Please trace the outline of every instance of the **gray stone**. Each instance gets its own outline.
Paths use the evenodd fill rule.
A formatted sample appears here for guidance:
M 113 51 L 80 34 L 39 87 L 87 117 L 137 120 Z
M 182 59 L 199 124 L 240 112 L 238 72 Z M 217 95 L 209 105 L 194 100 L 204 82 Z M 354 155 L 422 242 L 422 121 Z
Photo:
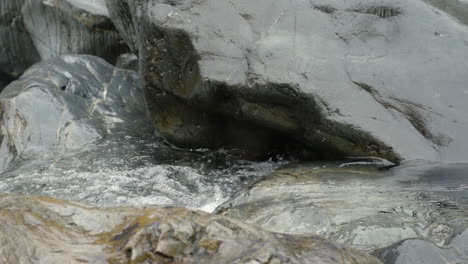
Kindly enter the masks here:
M 465 26 L 452 16 L 421 0 L 399 1 L 324 1 L 320 0 L 302 1 L 190 0 L 173 1 L 161 0 L 107 0 L 107 5 L 116 7 L 117 11 L 109 12 L 126 40 L 139 50 L 142 78 L 150 111 L 160 132 L 173 142 L 183 145 L 216 147 L 229 145 L 228 129 L 225 120 L 239 120 L 283 133 L 307 145 L 317 152 L 330 152 L 335 156 L 378 156 L 394 162 L 404 159 L 420 159 L 454 161 L 464 161 L 467 155 L 466 118 L 468 92 L 466 88 L 468 33 Z M 161 101 L 172 101 L 172 109 L 161 110 Z M 177 115 L 186 117 L 170 123 Z M 206 141 L 206 137 L 217 140 Z
M 372 250 L 390 245 L 407 238 L 422 238 L 433 241 L 441 246 L 446 246 L 466 228 L 459 220 L 468 217 L 467 183 L 466 174 L 468 164 L 457 164 L 447 165 L 435 163 L 420 162 L 406 163 L 399 167 L 384 171 L 372 164 L 365 166 L 365 162 L 360 162 L 337 164 L 316 162 L 311 164 L 301 164 L 282 169 L 264 177 L 246 187 L 216 210 L 220 214 L 258 225 L 271 231 L 294 234 L 313 233 L 325 236 L 331 240 L 364 250 Z M 456 239 L 462 241 L 463 235 Z
M 31 38 L 26 29 L 24 23 L 24 18 L 22 12 L 22 7 L 25 1 L 23 0 L 5 0 L 0 2 L 0 83 L 6 82 L 5 80 L 17 79 L 25 69 L 29 68 L 34 63 L 38 62 L 40 58 Z M 0 90 L 7 85 L 0 84 Z
M 14 77 L 10 76 L 9 75 L 2 72 L 0 72 L 0 92 L 10 83 L 14 80 Z
M 142 263 L 205 263 L 210 264 L 227 263 L 256 263 L 260 264 L 283 263 L 307 264 L 311 263 L 338 264 L 376 264 L 381 263 L 374 257 L 326 240 L 315 235 L 295 236 L 271 233 L 257 227 L 245 224 L 240 221 L 197 211 L 180 208 L 166 208 L 151 206 L 140 208 L 123 207 L 113 208 L 94 208 L 86 205 L 44 197 L 30 196 L 0 195 L 0 263 L 45 263 L 49 264 L 62 263 Z
M 126 54 L 122 54 L 118 57 L 115 65 L 120 68 L 129 70 L 138 71 L 139 67 L 139 62 L 138 58 L 135 54 L 131 53 L 124 53 Z
M 38 61 L 64 54 L 87 54 L 99 56 L 111 63 L 115 63 L 118 55 L 129 50 L 124 42 L 108 17 L 108 12 L 103 1 L 99 0 L 49 0 L 45 1 L 31 0 L 3 0 L 0 4 L 0 78 L 7 75 L 9 79 L 16 79 L 28 68 Z
M 111 63 L 115 63 L 119 55 L 127 51 L 126 45 L 123 41 L 110 19 L 109 20 L 107 10 L 103 2 L 91 0 L 61 0 L 45 1 L 27 0 L 22 10 L 25 26 L 32 39 L 34 44 L 40 55 L 42 60 L 47 59 L 64 54 L 88 54 L 100 57 Z
M 136 17 L 131 14 L 136 14 L 141 11 L 141 5 L 145 0 L 128 0 L 123 1 L 119 0 L 105 0 L 106 6 L 114 24 L 130 48 L 133 53 L 138 54 L 139 46 L 139 22 Z
M 386 248 L 378 250 L 372 253 L 381 260 L 385 264 L 436 264 L 459 263 L 468 263 L 468 255 L 461 255 L 457 249 L 451 247 L 441 248 L 430 242 L 418 239 L 409 239 L 395 244 Z
M 20 79 L 12 83 L 4 89 L 0 95 L 0 172 L 8 168 L 13 160 L 56 152 L 61 153 L 81 148 L 110 133 L 116 128 L 124 126 L 132 127 L 145 116 L 145 107 L 143 95 L 139 83 L 139 77 L 135 72 L 118 69 L 99 58 L 85 55 L 77 56 L 65 55 L 35 65 L 25 72 Z

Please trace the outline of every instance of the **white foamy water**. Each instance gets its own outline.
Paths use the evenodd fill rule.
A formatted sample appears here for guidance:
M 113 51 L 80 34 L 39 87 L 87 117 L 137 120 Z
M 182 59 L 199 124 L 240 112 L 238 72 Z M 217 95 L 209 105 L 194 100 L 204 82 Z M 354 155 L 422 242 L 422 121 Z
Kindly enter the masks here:
M 16 167 L 0 175 L 0 193 L 15 193 L 45 195 L 101 206 L 148 205 L 148 204 L 182 206 L 211 212 L 234 193 L 257 177 L 272 171 L 282 164 L 269 161 L 255 162 L 239 160 L 224 151 L 190 151 L 174 149 L 153 136 L 133 136 L 116 134 L 112 139 L 104 140 L 86 149 L 72 153 L 36 157 L 17 163 Z

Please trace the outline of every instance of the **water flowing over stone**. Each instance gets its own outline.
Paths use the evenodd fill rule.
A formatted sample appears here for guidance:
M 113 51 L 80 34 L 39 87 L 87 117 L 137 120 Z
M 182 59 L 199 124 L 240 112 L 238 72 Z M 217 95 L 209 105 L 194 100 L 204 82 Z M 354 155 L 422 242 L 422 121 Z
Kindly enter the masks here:
M 80 204 L 50 198 L 7 195 L 0 195 L 0 263 L 45 263 L 49 264 L 60 263 L 177 263 L 240 263 L 249 264 L 306 263 L 376 264 L 380 263 L 377 259 L 349 248 L 329 242 L 322 238 L 314 235 L 302 236 L 295 236 L 271 233 L 233 219 L 180 208 L 164 208 L 152 206 L 141 208 L 115 208 L 99 209 Z
M 118 69 L 95 57 L 67 55 L 38 64 L 30 69 L 17 81 L 8 86 L 0 95 L 0 162 L 1 166 L 0 181 L 0 192 L 46 195 L 103 206 L 155 204 L 183 206 L 211 211 L 250 181 L 261 175 L 272 171 L 283 163 L 270 161 L 256 162 L 244 160 L 236 154 L 224 150 L 210 151 L 205 149 L 183 150 L 174 148 L 154 134 L 154 129 L 146 113 L 144 100 L 138 76 L 135 72 Z
M 448 165 L 436 163 L 418 162 L 410 163 L 385 171 L 378 170 L 378 166 L 364 165 L 360 162 L 338 164 L 322 163 L 303 164 L 279 170 L 258 180 L 245 188 L 221 206 L 216 211 L 226 216 L 241 219 L 247 222 L 259 225 L 273 232 L 282 232 L 295 234 L 312 233 L 323 235 L 329 239 L 368 251 L 387 246 L 407 238 L 422 238 L 446 247 L 462 227 L 453 223 L 468 219 L 468 189 L 467 164 L 456 164 Z
M 117 7 L 110 14 L 127 41 L 138 46 L 143 82 L 150 111 L 160 132 L 168 139 L 181 145 L 204 146 L 228 145 L 232 137 L 224 138 L 231 119 L 239 120 L 284 133 L 308 145 L 319 153 L 325 150 L 344 156 L 379 156 L 397 163 L 401 159 L 417 159 L 459 161 L 466 160 L 468 147 L 466 117 L 468 92 L 464 85 L 467 81 L 467 65 L 468 29 L 454 17 L 421 0 L 395 1 L 279 1 L 209 0 L 205 1 L 107 0 L 107 5 Z

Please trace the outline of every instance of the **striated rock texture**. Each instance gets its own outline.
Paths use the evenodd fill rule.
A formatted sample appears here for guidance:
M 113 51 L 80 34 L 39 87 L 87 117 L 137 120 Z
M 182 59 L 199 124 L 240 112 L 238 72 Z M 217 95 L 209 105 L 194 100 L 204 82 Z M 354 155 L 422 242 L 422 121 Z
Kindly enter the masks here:
M 104 4 L 99 1 L 89 0 L 62 0 L 44 1 L 28 0 L 23 8 L 23 14 L 25 26 L 29 33 L 42 59 L 48 59 L 63 54 L 86 54 L 95 55 L 102 58 L 111 63 L 115 63 L 118 55 L 126 51 L 126 45 L 121 38 L 111 21 L 107 16 L 108 14 Z
M 124 42 L 108 17 L 108 12 L 102 0 L 49 0 L 45 1 L 33 0 L 1 0 L 0 5 L 0 73 L 16 78 L 34 63 L 40 60 L 48 59 L 63 54 L 87 54 L 99 56 L 111 63 L 115 63 L 118 55 L 129 50 Z
M 191 147 L 208 146 L 215 147 L 229 145 L 234 137 L 230 135 L 241 120 L 246 128 L 258 126 L 268 131 L 273 130 L 299 141 L 317 152 L 332 152 L 334 156 L 378 156 L 397 163 L 400 159 L 465 160 L 468 155 L 467 122 L 464 114 L 468 111 L 466 83 L 468 78 L 467 71 L 468 28 L 454 17 L 421 0 L 398 1 L 384 0 L 345 1 L 233 0 L 106 0 L 112 19 L 131 46 L 139 50 L 141 73 L 150 111 L 161 134 L 179 145 Z M 262 138 L 268 142 L 267 132 L 256 129 L 246 129 L 243 138 Z M 253 142 L 240 142 L 247 146 Z
M 4 0 L 0 2 L 0 90 L 13 79 L 18 78 L 20 74 L 34 63 L 40 60 L 40 57 L 29 34 L 26 30 L 22 13 L 22 7 L 25 1 L 23 0 Z
M 0 262 L 5 263 L 133 263 L 227 263 L 263 264 L 290 263 L 317 263 L 376 264 L 381 263 L 373 257 L 339 245 L 331 243 L 320 237 L 314 236 L 295 236 L 272 233 L 236 220 L 180 208 L 147 207 L 139 209 L 122 207 L 118 208 L 97 209 L 80 204 L 58 200 L 52 198 L 5 195 L 0 195 Z
M 133 15 L 141 11 L 142 5 L 147 0 L 103 0 L 108 10 L 110 16 L 114 24 L 121 35 L 128 45 L 132 52 L 137 54 L 140 47 L 139 30 L 139 25 L 138 17 Z
M 25 72 L 20 79 L 12 83 L 4 89 L 0 95 L 0 172 L 8 168 L 13 160 L 54 152 L 63 152 L 83 147 L 97 139 L 104 137 L 114 129 L 124 126 L 132 127 L 136 125 L 138 120 L 143 120 L 146 112 L 141 88 L 138 75 L 134 72 L 116 68 L 99 58 L 85 55 L 77 56 L 65 55 L 35 65 Z
M 457 164 L 447 165 L 435 163 L 413 162 L 385 171 L 379 170 L 379 166 L 373 166 L 360 162 L 339 164 L 321 163 L 302 164 L 279 170 L 252 183 L 218 208 L 216 212 L 225 216 L 239 219 L 262 227 L 273 232 L 296 234 L 313 233 L 324 236 L 332 241 L 368 251 L 387 246 L 407 238 L 419 238 L 434 242 L 440 246 L 447 246 L 460 231 L 466 229 L 465 221 L 468 217 L 468 193 L 466 172 L 468 164 Z

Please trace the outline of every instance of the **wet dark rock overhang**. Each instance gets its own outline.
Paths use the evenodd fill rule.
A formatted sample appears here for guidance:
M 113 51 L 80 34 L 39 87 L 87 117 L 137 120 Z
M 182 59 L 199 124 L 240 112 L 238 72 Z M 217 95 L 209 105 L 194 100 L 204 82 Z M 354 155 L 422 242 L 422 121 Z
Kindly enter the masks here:
M 348 157 L 358 157 L 369 156 L 382 158 L 397 164 L 402 160 L 392 148 L 370 134 L 353 126 L 329 120 L 324 115 L 324 103 L 316 96 L 304 93 L 290 84 L 276 83 L 259 83 L 253 82 L 243 85 L 231 85 L 224 82 L 202 79 L 198 62 L 200 58 L 193 45 L 190 35 L 181 29 L 168 28 L 152 23 L 142 24 L 140 55 L 140 70 L 150 113 L 160 134 L 169 141 L 182 147 L 193 148 L 218 148 L 222 147 L 246 149 L 250 153 L 270 153 L 274 150 L 298 152 L 307 152 L 306 159 L 342 159 Z

